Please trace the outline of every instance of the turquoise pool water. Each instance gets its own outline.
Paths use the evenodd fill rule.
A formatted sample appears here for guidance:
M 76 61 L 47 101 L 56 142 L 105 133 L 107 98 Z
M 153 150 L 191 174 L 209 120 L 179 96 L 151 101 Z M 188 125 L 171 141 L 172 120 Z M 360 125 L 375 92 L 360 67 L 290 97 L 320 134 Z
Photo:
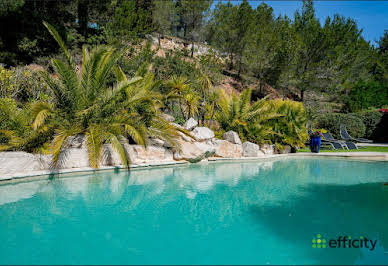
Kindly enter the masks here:
M 0 264 L 388 264 L 388 186 L 383 186 L 382 182 L 388 182 L 388 162 L 362 162 L 337 159 L 304 159 L 300 158 L 261 162 L 214 163 L 123 172 L 101 172 L 90 175 L 78 176 L 0 186 Z M 354 239 L 363 236 L 377 241 L 374 249 L 344 248 L 312 248 L 312 239 L 318 234 L 328 241 L 343 236 L 350 236 Z

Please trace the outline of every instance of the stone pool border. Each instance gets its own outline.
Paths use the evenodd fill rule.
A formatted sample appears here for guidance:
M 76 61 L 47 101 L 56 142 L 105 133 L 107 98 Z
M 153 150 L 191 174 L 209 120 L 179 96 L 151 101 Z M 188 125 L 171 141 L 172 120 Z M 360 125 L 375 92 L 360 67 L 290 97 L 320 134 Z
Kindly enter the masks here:
M 259 157 L 222 158 L 212 157 L 207 160 L 209 162 L 219 162 L 228 161 L 232 162 L 245 161 L 258 161 L 270 159 L 276 159 L 292 157 L 317 157 L 348 158 L 360 160 L 388 162 L 388 153 L 380 152 L 343 152 L 321 153 L 309 153 L 296 153 L 282 154 L 266 155 Z M 119 171 L 127 168 L 123 166 L 105 166 L 98 169 L 94 169 L 89 167 L 79 168 L 61 169 L 53 171 L 47 170 L 40 170 L 28 172 L 19 172 L 5 175 L 0 177 L 0 185 L 12 183 L 27 182 L 31 181 L 49 179 L 52 175 L 68 176 L 66 175 L 80 174 L 84 175 L 96 172 L 117 170 Z M 164 167 L 189 165 L 190 163 L 186 161 L 171 161 L 167 162 L 159 162 L 130 165 L 130 170 L 140 170 Z

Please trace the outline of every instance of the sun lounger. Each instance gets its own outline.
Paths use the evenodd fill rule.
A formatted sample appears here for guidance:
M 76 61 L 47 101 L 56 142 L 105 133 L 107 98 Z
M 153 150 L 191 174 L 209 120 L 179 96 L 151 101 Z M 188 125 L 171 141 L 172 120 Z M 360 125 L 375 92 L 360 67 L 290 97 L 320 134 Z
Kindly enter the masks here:
M 347 147 L 345 144 L 345 142 L 337 140 L 329 133 L 322 133 L 323 137 L 323 143 L 326 144 L 330 144 L 333 148 L 334 149 L 344 149 L 344 147 L 348 148 Z
M 345 143 L 346 147 L 350 150 L 354 149 L 358 149 L 358 148 L 355 144 L 355 143 L 347 141 Z
M 345 126 L 341 124 L 340 127 L 340 132 L 341 138 L 347 141 L 351 141 L 352 140 L 357 142 L 366 143 L 371 143 L 374 141 L 362 138 L 354 138 L 350 136 L 346 129 L 346 126 Z

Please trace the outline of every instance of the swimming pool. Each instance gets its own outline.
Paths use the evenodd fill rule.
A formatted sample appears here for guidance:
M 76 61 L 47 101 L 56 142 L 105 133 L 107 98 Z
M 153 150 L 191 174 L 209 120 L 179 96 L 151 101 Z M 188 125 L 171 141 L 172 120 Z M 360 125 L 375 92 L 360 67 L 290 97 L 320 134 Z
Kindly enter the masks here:
M 133 171 L 105 172 L 0 186 L 0 264 L 375 264 L 388 264 L 388 186 L 383 186 L 383 182 L 388 182 L 388 163 L 316 158 L 293 158 L 289 159 L 243 162 L 205 163 Z M 374 248 L 332 248 L 328 246 L 331 239 L 337 239 L 342 235 L 356 239 L 361 236 L 377 242 Z M 326 248 L 312 247 L 317 243 L 326 241 Z

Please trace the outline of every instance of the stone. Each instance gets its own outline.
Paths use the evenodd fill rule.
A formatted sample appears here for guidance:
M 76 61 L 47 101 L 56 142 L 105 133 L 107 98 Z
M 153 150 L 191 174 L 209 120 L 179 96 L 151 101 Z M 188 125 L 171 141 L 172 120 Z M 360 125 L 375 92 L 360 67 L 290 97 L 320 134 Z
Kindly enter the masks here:
M 226 158 L 237 158 L 242 157 L 242 151 L 243 153 L 242 145 L 236 144 L 231 143 L 225 140 L 215 140 L 216 150 L 215 156 Z
M 191 159 L 195 158 L 199 156 L 203 153 L 201 149 L 194 143 L 184 141 L 180 140 L 177 140 L 178 143 L 180 147 L 180 151 L 176 150 L 174 152 L 174 159 L 176 160 Z
M 264 155 L 264 152 L 260 150 L 260 146 L 254 143 L 250 142 L 245 142 L 242 144 L 243 152 L 243 156 L 246 157 L 259 157 Z
M 173 122 L 170 122 L 170 126 L 171 125 L 177 128 L 182 129 L 186 129 L 184 127 L 180 125 Z
M 191 133 L 197 141 L 203 141 L 214 138 L 214 136 L 215 136 L 213 131 L 206 127 L 196 127 Z
M 161 114 L 161 115 L 164 120 L 170 122 L 174 122 L 175 118 L 172 116 L 168 114 L 164 113 Z
M 86 167 L 90 167 L 89 160 L 88 152 L 86 147 L 81 147 L 83 148 L 70 148 L 66 149 L 59 155 L 58 160 L 57 167 L 60 169 L 79 168 Z
M 151 145 L 155 146 L 159 146 L 163 147 L 165 143 L 166 142 L 160 139 L 156 138 L 154 139 L 149 139 L 149 140 L 148 144 Z
M 271 155 L 274 154 L 274 146 L 269 144 L 265 144 L 261 145 L 261 148 L 260 148 L 263 153 L 267 155 Z
M 223 139 L 228 141 L 234 144 L 239 144 L 241 145 L 242 143 L 239 137 L 238 133 L 237 133 L 233 131 L 229 131 L 225 133 L 224 132 Z
M 132 149 L 132 152 L 130 152 L 131 161 L 136 164 L 141 163 L 156 162 L 160 162 L 173 161 L 173 153 L 169 150 L 163 147 L 153 146 L 147 146 L 147 148 L 142 147 L 144 146 L 138 145 L 130 145 Z
M 188 119 L 185 123 L 184 126 L 185 129 L 190 130 L 194 129 L 198 124 L 198 121 L 193 118 Z
M 187 135 L 179 131 L 178 132 L 179 137 L 180 135 L 180 139 L 186 142 L 194 142 L 194 139 Z
M 66 148 L 77 148 L 86 147 L 86 136 L 81 134 L 74 136 L 70 136 L 67 140 Z
M 216 151 L 216 147 L 215 145 L 204 142 L 194 142 L 194 144 L 201 152 L 203 154 L 207 152 L 214 152 Z
M 29 172 L 39 170 L 44 170 L 48 166 L 46 162 L 42 161 L 39 155 L 37 155 L 25 152 L 0 152 L 0 176 L 3 175 L 15 173 L 20 172 Z
M 122 162 L 120 157 L 118 153 L 113 149 L 111 144 L 104 144 L 104 147 L 102 160 L 101 165 L 106 166 L 117 166 L 122 165 Z
M 279 150 L 278 153 L 280 154 L 284 154 L 291 153 L 291 146 L 289 145 L 284 145 L 282 150 Z

